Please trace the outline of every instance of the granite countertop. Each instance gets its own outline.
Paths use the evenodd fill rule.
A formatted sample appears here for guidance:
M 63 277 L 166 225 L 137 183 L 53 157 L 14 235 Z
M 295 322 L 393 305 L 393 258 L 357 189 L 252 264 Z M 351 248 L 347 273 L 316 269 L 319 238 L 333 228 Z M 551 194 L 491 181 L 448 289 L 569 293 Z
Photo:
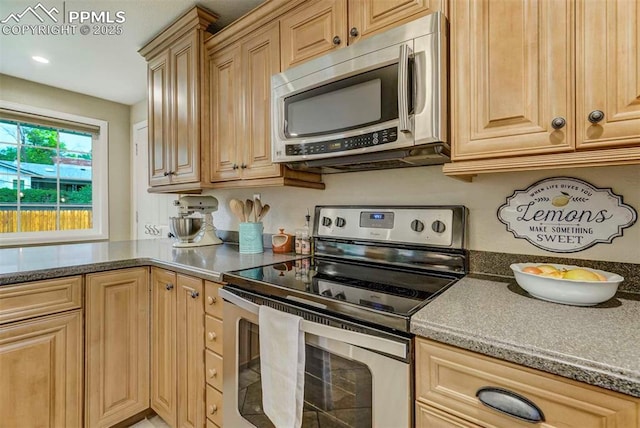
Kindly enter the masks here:
M 414 334 L 469 350 L 640 398 L 640 294 L 619 293 L 612 299 L 594 307 L 578 307 L 547 302 L 531 297 L 510 278 L 481 279 L 470 275 L 455 284 L 412 317 L 411 330 Z
M 121 241 L 27 247 L 0 249 L 0 286 L 9 284 L 137 266 L 156 266 L 215 281 L 220 281 L 223 272 L 249 268 L 296 259 L 294 254 L 275 254 L 268 250 L 260 254 L 240 254 L 237 245 L 231 244 L 186 248 L 173 248 L 171 239 Z

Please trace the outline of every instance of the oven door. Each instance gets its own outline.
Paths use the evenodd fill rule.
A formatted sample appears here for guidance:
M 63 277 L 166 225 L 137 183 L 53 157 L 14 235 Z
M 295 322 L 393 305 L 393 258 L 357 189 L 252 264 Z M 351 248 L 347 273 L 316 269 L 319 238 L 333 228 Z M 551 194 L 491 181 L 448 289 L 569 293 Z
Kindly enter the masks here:
M 412 418 L 412 392 L 410 354 L 409 345 L 380 337 L 359 333 L 305 320 L 301 326 L 305 332 L 306 352 L 303 426 L 326 427 L 330 426 L 351 427 L 410 427 Z M 223 416 L 224 426 L 237 428 L 246 427 L 274 427 L 262 410 L 262 397 L 261 390 L 258 313 L 260 306 L 222 288 L 219 295 L 224 298 L 223 371 Z M 376 349 L 403 359 L 403 361 L 380 353 Z

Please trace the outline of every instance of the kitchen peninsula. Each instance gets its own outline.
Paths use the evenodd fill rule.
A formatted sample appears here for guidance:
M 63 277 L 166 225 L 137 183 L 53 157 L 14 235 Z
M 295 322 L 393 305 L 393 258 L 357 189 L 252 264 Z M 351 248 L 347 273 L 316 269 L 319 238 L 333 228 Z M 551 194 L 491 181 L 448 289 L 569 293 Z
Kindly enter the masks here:
M 634 326 L 640 303 L 636 294 L 620 293 L 610 301 L 593 308 L 570 307 L 533 299 L 517 286 L 512 278 L 496 277 L 479 278 L 472 274 L 461 280 L 420 311 L 412 320 L 412 333 L 429 339 L 429 343 L 443 343 L 518 364 L 579 381 L 583 384 L 599 386 L 632 397 L 640 397 L 640 333 Z M 15 306 L 8 307 L 19 300 L 16 291 L 32 284 L 44 284 L 42 288 L 30 289 L 45 291 L 47 282 L 60 278 L 75 278 L 82 284 L 78 289 L 81 295 L 89 296 L 93 282 L 88 277 L 121 271 L 142 270 L 147 280 L 154 269 L 173 272 L 177 275 L 202 281 L 206 284 L 218 284 L 223 272 L 294 260 L 296 256 L 289 254 L 275 255 L 269 250 L 257 255 L 239 254 L 234 244 L 177 250 L 171 246 L 172 240 L 152 240 L 109 242 L 0 249 L 0 321 L 5 329 L 33 323 L 34 316 L 26 320 L 19 317 Z M 60 318 L 76 311 L 81 313 L 91 301 L 77 298 L 78 306 L 38 318 Z M 10 331 L 1 335 L 3 344 L 10 340 Z M 418 375 L 428 368 L 417 364 Z M 415 346 L 419 350 L 423 341 L 420 337 Z M 91 373 L 83 372 L 86 383 Z M 88 405 L 81 400 L 77 408 Z M 87 337 L 85 346 L 93 346 Z M 75 362 L 82 368 L 82 359 Z

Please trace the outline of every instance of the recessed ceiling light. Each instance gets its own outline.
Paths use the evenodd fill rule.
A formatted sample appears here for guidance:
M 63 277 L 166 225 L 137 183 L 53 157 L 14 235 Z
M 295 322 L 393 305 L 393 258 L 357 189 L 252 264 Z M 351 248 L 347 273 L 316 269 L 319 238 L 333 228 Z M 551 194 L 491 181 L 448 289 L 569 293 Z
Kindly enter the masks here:
M 39 56 L 32 56 L 32 59 L 37 62 L 46 64 L 50 62 L 49 60 L 43 57 Z

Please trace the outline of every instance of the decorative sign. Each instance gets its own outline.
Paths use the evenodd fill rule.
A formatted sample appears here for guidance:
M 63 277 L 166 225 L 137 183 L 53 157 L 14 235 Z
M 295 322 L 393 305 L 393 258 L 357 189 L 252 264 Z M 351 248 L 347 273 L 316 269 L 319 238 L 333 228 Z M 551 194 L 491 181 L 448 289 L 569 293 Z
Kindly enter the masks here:
M 613 193 L 611 188 L 597 188 L 582 180 L 566 177 L 543 179 L 524 190 L 516 190 L 498 210 L 498 218 L 516 238 L 525 239 L 535 246 L 552 252 L 563 253 L 577 252 L 591 247 L 598 243 L 611 243 L 613 239 L 623 234 L 623 229 L 636 223 L 637 213 L 634 208 L 622 202 L 622 197 Z

